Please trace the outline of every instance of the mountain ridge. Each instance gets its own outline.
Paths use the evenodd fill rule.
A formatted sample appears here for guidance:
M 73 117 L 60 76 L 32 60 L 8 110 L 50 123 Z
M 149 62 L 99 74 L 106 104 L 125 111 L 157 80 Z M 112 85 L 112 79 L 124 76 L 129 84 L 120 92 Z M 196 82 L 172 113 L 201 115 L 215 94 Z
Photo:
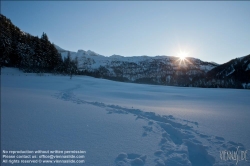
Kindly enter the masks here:
M 118 81 L 152 84 L 191 87 L 218 88 L 241 88 L 250 89 L 250 55 L 234 59 L 230 61 L 220 65 L 210 62 L 206 62 L 196 58 L 187 57 L 185 61 L 180 61 L 179 57 L 157 55 L 153 57 L 149 56 L 138 56 L 126 57 L 119 55 L 104 56 L 90 50 L 86 51 L 82 50 L 75 52 L 66 50 L 50 42 L 46 33 L 43 33 L 41 37 L 35 37 L 21 30 L 11 22 L 12 21 L 1 14 L 0 16 L 1 26 L 1 32 L 0 39 L 1 43 L 0 48 L 2 54 L 0 58 L 0 63 L 1 67 L 5 66 L 18 68 L 26 72 L 32 72 L 41 73 L 48 72 L 62 74 L 67 74 L 71 76 L 74 74 L 83 75 L 87 75 L 99 78 L 103 78 Z
M 119 55 L 104 56 L 91 51 L 78 50 L 77 52 L 69 51 L 63 51 L 58 50 L 64 58 L 69 54 L 72 59 L 78 58 L 78 68 L 81 74 L 89 75 L 91 76 L 110 79 L 118 81 L 122 81 L 139 83 L 143 83 L 178 86 L 198 87 L 215 88 L 219 87 L 224 88 L 243 88 L 247 89 L 250 88 L 250 81 L 248 77 L 248 70 L 250 70 L 250 64 L 249 55 L 240 57 L 220 65 L 213 62 L 206 62 L 197 58 L 187 57 L 185 62 L 180 62 L 178 57 L 162 55 L 160 56 L 135 56 L 127 57 Z M 234 74 L 233 70 L 223 73 L 221 77 L 216 76 L 215 71 L 219 71 L 228 66 L 227 63 L 236 63 L 235 61 L 245 62 L 244 68 L 247 72 Z M 237 63 L 240 67 L 242 65 Z M 237 75 L 233 77 L 230 75 Z

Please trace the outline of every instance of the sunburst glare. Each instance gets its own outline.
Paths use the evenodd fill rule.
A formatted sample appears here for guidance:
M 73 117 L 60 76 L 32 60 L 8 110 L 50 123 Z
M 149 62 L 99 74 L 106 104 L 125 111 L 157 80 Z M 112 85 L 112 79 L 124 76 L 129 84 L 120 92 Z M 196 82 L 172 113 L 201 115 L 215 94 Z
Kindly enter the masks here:
M 188 62 L 190 63 L 187 58 L 187 56 L 190 54 L 186 51 L 180 50 L 177 54 L 178 60 L 176 61 L 179 61 L 179 65 L 184 65 L 185 67 L 187 61 Z
M 185 60 L 189 53 L 185 51 L 181 51 L 177 54 L 179 58 L 179 59 L 183 61 L 184 60 Z

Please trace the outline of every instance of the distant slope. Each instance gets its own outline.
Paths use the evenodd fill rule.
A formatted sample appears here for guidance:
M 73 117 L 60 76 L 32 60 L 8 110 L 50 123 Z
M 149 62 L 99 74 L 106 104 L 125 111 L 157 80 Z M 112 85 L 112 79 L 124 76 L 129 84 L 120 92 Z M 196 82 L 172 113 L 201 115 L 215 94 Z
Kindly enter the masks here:
M 67 52 L 67 50 L 65 50 L 55 44 L 53 44 L 54 46 L 58 51 L 58 52 L 62 53 L 63 52 Z
M 165 85 L 188 86 L 192 86 L 193 79 L 203 77 L 206 73 L 212 69 L 217 66 L 216 64 L 189 57 L 185 62 L 180 62 L 178 57 L 164 56 L 157 56 L 153 57 L 145 56 L 141 56 L 125 57 L 118 55 L 113 55 L 109 57 L 104 56 L 91 51 L 78 50 L 78 52 L 74 52 L 66 51 L 59 47 L 58 51 L 61 53 L 62 57 L 66 57 L 69 53 L 72 59 L 77 58 L 78 62 L 78 68 L 81 74 L 91 75 L 92 76 L 110 79 L 114 80 L 132 82 L 143 83 L 158 84 Z
M 240 76 L 241 75 L 243 75 L 243 73 L 248 73 L 250 70 L 250 53 L 249 55 L 239 58 L 234 59 L 229 61 L 229 62 L 223 64 L 216 67 L 210 71 L 208 72 L 208 76 L 218 78 L 227 78 L 225 77 L 231 78 L 233 77 L 241 79 Z M 244 79 L 241 80 L 243 81 L 247 81 L 248 79 L 246 78 Z M 250 78 L 249 76 L 248 78 Z
M 207 77 L 211 80 L 211 79 L 224 80 L 224 82 L 226 82 L 231 81 L 234 86 L 243 86 L 243 88 L 250 88 L 250 53 L 249 55 L 242 57 L 234 59 L 228 62 L 218 66 L 214 68 L 210 71 L 207 73 Z
M 104 78 L 113 80 L 130 82 L 154 84 L 167 85 L 196 87 L 213 88 L 241 88 L 250 89 L 250 55 L 234 59 L 226 63 L 220 65 L 213 62 L 205 62 L 194 58 L 188 57 L 185 63 L 180 63 L 178 57 L 164 56 L 157 56 L 153 57 L 145 56 L 140 56 L 126 57 L 118 55 L 114 55 L 107 57 L 91 51 L 78 50 L 77 52 L 73 52 L 67 51 L 59 47 L 58 51 L 61 53 L 62 57 L 66 57 L 69 53 L 72 60 L 77 58 L 78 62 L 78 68 L 81 74 Z
M 213 62 L 205 62 L 195 58 L 188 57 L 185 62 L 180 62 L 177 57 L 167 56 L 154 56 L 156 57 L 143 56 L 125 57 L 118 55 L 113 55 L 109 57 L 101 55 L 92 51 L 79 50 L 76 52 L 68 51 L 50 42 L 46 33 L 43 33 L 41 37 L 36 37 L 24 32 L 17 27 L 7 18 L 0 14 L 1 30 L 0 41 L 0 50 L 1 54 L 0 59 L 0 67 L 6 66 L 19 68 L 26 72 L 34 72 L 38 73 L 49 72 L 65 74 L 79 74 L 93 76 L 99 78 L 104 78 L 119 81 L 153 84 L 181 86 L 215 88 L 246 88 L 250 89 L 250 55 L 232 60 L 224 64 L 220 65 Z

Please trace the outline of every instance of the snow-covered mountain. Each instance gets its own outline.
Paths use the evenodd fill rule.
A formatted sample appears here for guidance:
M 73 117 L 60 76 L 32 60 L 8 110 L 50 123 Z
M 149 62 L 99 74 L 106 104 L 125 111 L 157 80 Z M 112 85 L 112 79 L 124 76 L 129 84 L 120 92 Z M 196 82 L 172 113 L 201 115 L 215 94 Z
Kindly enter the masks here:
M 72 60 L 77 58 L 78 64 L 78 68 L 81 74 L 121 81 L 141 83 L 182 86 L 219 88 L 217 87 L 226 88 L 241 88 L 250 89 L 250 55 L 249 55 L 234 59 L 226 63 L 220 65 L 213 62 L 205 62 L 198 59 L 189 57 L 182 61 L 177 57 L 169 56 L 157 56 L 153 57 L 145 56 L 141 56 L 125 57 L 120 55 L 104 56 L 89 50 L 88 51 L 80 50 L 76 52 L 68 51 L 57 46 L 56 47 L 63 58 L 70 54 Z
M 230 82 L 231 86 L 235 86 L 237 85 L 238 87 L 242 86 L 243 88 L 250 89 L 250 55 L 249 55 L 233 59 L 228 62 L 218 66 L 207 73 L 208 78 L 215 80 L 216 80 L 217 84 L 221 85 L 222 87 L 225 83 L 226 82 Z
M 184 61 L 180 61 L 178 57 L 166 56 L 157 56 L 153 57 L 145 56 L 140 56 L 126 57 L 118 55 L 104 56 L 89 50 L 88 51 L 80 50 L 73 52 L 67 51 L 57 46 L 56 47 L 63 57 L 65 57 L 69 54 L 72 60 L 77 58 L 78 62 L 78 68 L 83 74 L 87 74 L 99 77 L 123 81 L 143 83 L 147 83 L 168 85 L 191 86 L 192 80 L 196 78 L 204 76 L 207 72 L 216 67 L 217 65 L 213 63 L 201 61 L 201 60 L 189 57 Z
M 250 62 L 249 57 L 250 55 L 232 60 L 224 64 L 220 65 L 213 62 L 206 62 L 190 57 L 184 61 L 180 61 L 177 57 L 165 56 L 154 56 L 156 57 L 143 56 L 125 57 L 118 55 L 104 56 L 89 50 L 88 51 L 80 50 L 76 52 L 69 51 L 52 44 L 45 33 L 42 34 L 41 38 L 33 36 L 21 30 L 11 22 L 11 20 L 0 14 L 0 21 L 3 26 L 0 38 L 1 43 L 0 48 L 2 55 L 0 58 L 0 67 L 16 67 L 26 72 L 32 72 L 41 73 L 48 72 L 64 74 L 80 74 L 120 81 L 142 83 L 166 85 L 201 87 L 205 87 L 242 88 L 246 88 L 250 89 Z M 70 56 L 71 60 L 67 57 Z

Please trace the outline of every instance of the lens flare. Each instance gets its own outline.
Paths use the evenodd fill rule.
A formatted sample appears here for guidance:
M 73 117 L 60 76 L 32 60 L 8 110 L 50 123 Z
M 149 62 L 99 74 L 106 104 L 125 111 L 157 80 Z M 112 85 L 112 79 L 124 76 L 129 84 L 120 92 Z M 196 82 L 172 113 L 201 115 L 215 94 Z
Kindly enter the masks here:
M 188 55 L 188 52 L 184 51 L 180 51 L 178 54 L 179 59 L 183 61 L 184 60 L 185 60 Z
M 187 65 L 186 62 L 189 64 L 190 64 L 192 63 L 188 60 L 187 56 L 190 54 L 188 52 L 180 50 L 178 54 L 177 52 L 177 57 L 178 57 L 177 61 L 179 62 L 179 66 L 181 66 L 185 67 Z

